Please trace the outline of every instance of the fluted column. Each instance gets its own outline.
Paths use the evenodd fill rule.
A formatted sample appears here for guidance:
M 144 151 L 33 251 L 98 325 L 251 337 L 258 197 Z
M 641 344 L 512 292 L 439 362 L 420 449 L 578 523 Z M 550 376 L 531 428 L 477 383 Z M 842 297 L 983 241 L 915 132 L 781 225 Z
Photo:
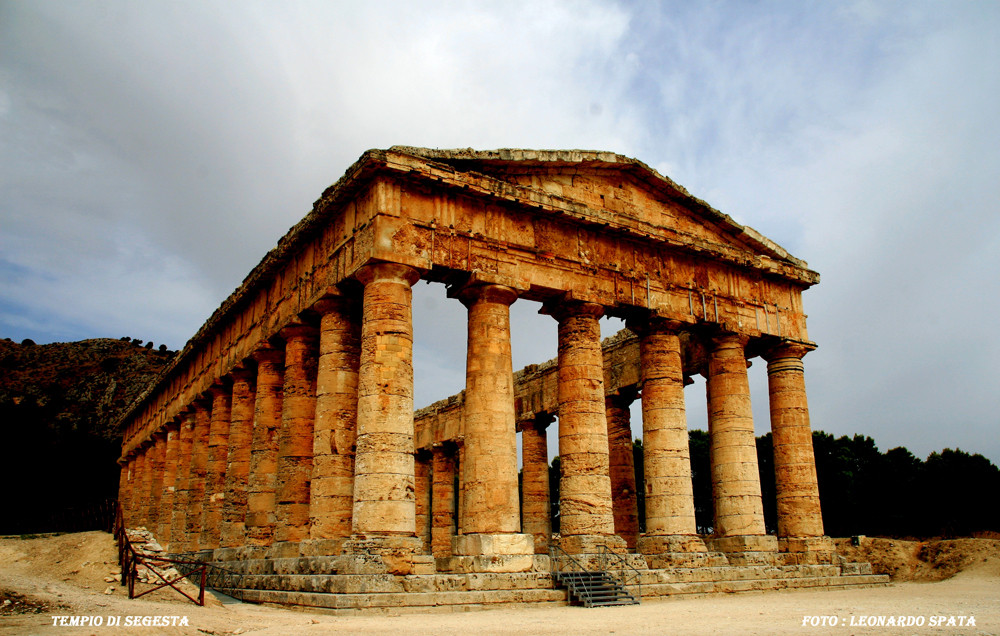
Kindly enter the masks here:
M 350 536 L 353 507 L 354 459 L 356 437 L 358 394 L 358 375 L 360 360 L 360 304 L 349 299 L 331 297 L 320 301 L 313 308 L 321 314 L 313 450 L 313 465 L 310 492 L 311 539 L 341 541 Z
M 412 320 L 412 286 L 419 278 L 417 271 L 407 266 L 390 263 L 365 265 L 355 276 L 364 284 L 363 316 L 360 360 L 353 518 L 353 535 L 415 535 L 413 415 Z
M 200 537 L 201 539 L 205 495 L 206 489 L 206 473 L 209 453 L 210 409 L 205 400 L 198 398 L 194 403 L 195 426 L 192 441 L 192 452 L 189 476 L 186 528 L 189 552 L 201 549 Z
M 189 496 L 191 464 L 192 460 L 192 445 L 195 427 L 195 415 L 193 411 L 187 410 L 180 415 L 178 435 L 179 439 L 175 486 L 174 502 L 171 517 L 171 552 L 184 552 L 189 549 L 189 541 L 186 524 Z
M 551 523 L 550 488 L 546 427 L 555 419 L 551 416 L 541 415 L 534 420 L 524 422 L 521 428 L 522 450 L 522 530 L 534 536 L 534 551 L 538 554 L 548 554 L 552 532 Z
M 245 523 L 253 430 L 256 368 L 252 365 L 243 365 L 234 369 L 230 374 L 232 381 L 232 395 L 227 463 L 225 478 L 225 495 L 220 534 L 220 546 L 226 548 L 238 547 L 244 544 L 246 535 Z
M 456 448 L 451 444 L 434 446 L 432 452 L 432 511 L 431 550 L 433 555 L 439 558 L 450 557 L 452 553 L 452 542 L 456 529 L 455 508 Z
M 746 337 L 738 334 L 722 334 L 711 339 L 708 366 L 707 391 L 708 400 L 711 466 L 715 515 L 715 534 L 718 549 L 735 552 L 743 551 L 776 550 L 777 544 L 773 537 L 767 537 L 764 524 L 755 440 L 745 353 Z
M 601 544 L 624 550 L 626 542 L 615 535 L 611 494 L 602 353 L 598 320 L 603 313 L 603 307 L 592 303 L 566 302 L 546 309 L 558 320 L 558 382 L 559 452 L 562 469 L 560 484 L 560 530 L 563 549 L 570 553 L 597 553 Z
M 248 545 L 269 546 L 274 542 L 278 444 L 278 433 L 281 423 L 284 377 L 284 363 L 285 355 L 283 349 L 268 345 L 256 351 L 252 357 L 257 363 L 257 370 L 253 430 L 251 444 L 250 474 L 248 481 L 247 508 L 245 518 Z
M 162 494 L 160 498 L 160 511 L 158 515 L 158 524 L 157 537 L 159 542 L 164 548 L 169 550 L 173 542 L 172 537 L 172 520 L 176 490 L 176 483 L 179 443 L 179 422 L 173 421 L 167 425 L 165 435 L 166 443 L 164 451 L 164 466 L 162 482 Z
M 684 390 L 681 344 L 678 330 L 679 324 L 654 318 L 629 323 L 629 328 L 639 336 L 645 494 L 645 533 L 638 543 L 640 552 L 651 555 L 678 552 L 704 552 L 706 547 L 697 533 Z
M 629 405 L 632 401 L 631 396 L 614 395 L 606 397 L 606 413 L 608 432 L 609 454 L 609 472 L 611 480 L 614 526 L 616 534 L 624 539 L 630 549 L 635 549 L 639 531 L 635 468 Z
M 210 392 L 212 400 L 205 484 L 205 499 L 199 546 L 201 550 L 219 548 L 222 514 L 225 497 L 225 474 L 228 457 L 232 392 L 231 383 L 226 379 L 212 386 Z
M 803 356 L 813 347 L 789 342 L 772 348 L 763 355 L 767 361 L 770 413 L 774 455 L 777 503 L 778 537 L 790 551 L 816 550 L 829 550 L 833 548 L 828 540 L 814 541 L 824 533 L 804 376 Z
M 318 335 L 315 328 L 304 324 L 283 328 L 280 334 L 285 341 L 285 365 L 281 425 L 278 443 L 275 542 L 297 542 L 309 537 L 309 509 L 314 430 L 313 425 L 316 409 L 316 375 L 318 360 Z

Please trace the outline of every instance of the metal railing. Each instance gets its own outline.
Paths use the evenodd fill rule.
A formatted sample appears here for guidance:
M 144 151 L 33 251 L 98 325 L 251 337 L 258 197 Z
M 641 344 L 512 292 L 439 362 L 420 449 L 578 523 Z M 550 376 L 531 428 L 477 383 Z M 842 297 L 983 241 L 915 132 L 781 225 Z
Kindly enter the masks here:
M 641 590 L 641 572 L 630 564 L 625 555 L 614 552 L 605 545 L 599 545 L 599 559 L 600 569 L 608 573 L 613 577 L 617 575 L 617 579 L 620 585 L 631 593 L 630 587 L 635 589 L 633 596 L 639 601 L 642 595 Z
M 136 550 L 128 536 L 120 506 L 117 506 L 114 531 L 118 547 L 118 554 L 121 571 L 121 586 L 127 586 L 129 599 L 139 598 L 160 589 L 168 586 L 198 605 L 203 606 L 206 583 L 207 564 L 193 561 L 156 556 Z M 147 571 L 155 575 L 161 581 L 150 584 L 152 588 L 136 593 L 136 585 L 139 580 L 138 570 L 140 566 L 145 567 Z M 198 579 L 199 591 L 196 599 L 176 585 L 192 574 Z M 157 566 L 164 564 L 175 567 L 179 573 L 178 577 L 168 578 Z M 188 573 L 179 572 L 184 568 Z

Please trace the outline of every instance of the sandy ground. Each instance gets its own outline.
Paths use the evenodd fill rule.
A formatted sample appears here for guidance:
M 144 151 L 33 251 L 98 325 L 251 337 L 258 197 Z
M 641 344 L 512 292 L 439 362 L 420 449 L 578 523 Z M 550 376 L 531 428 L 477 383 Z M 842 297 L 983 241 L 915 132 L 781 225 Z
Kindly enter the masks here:
M 529 607 L 455 613 L 337 616 L 245 604 L 196 606 L 169 589 L 146 598 L 129 601 L 121 587 L 103 580 L 115 570 L 113 540 L 105 533 L 84 533 L 30 540 L 0 539 L 0 597 L 16 601 L 0 607 L 0 634 L 74 634 L 317 634 L 335 632 L 354 634 L 676 634 L 1000 634 L 1000 541 L 966 540 L 943 547 L 897 542 L 891 547 L 902 551 L 900 559 L 943 555 L 942 562 L 954 565 L 959 574 L 938 582 L 904 581 L 882 588 L 841 591 L 796 591 L 644 600 L 640 606 L 589 609 L 578 607 Z M 53 616 L 81 616 L 120 617 L 121 627 L 74 627 L 53 625 Z M 923 618 L 924 625 L 899 628 L 860 626 L 860 621 L 879 616 Z M 188 626 L 124 626 L 130 616 L 185 617 Z M 838 625 L 803 626 L 804 619 L 812 617 L 836 617 Z M 941 617 L 955 618 L 955 626 L 930 626 Z M 923 578 L 939 577 L 941 569 L 931 567 Z M 974 617 L 975 625 L 960 626 L 960 617 Z M 41 613 L 8 614 L 12 611 L 29 611 L 33 607 Z

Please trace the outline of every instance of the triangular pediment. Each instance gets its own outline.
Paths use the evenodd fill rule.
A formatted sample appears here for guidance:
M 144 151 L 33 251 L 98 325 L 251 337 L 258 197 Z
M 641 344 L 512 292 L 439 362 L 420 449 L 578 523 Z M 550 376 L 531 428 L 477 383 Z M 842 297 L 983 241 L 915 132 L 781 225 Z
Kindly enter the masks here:
M 807 270 L 807 264 L 752 228 L 740 224 L 640 161 L 610 152 L 571 150 L 548 151 L 542 150 L 508 149 L 481 151 L 469 149 L 443 150 L 395 146 L 388 151 L 420 158 L 433 163 L 446 165 L 459 172 L 474 173 L 555 198 L 574 202 L 597 212 L 602 224 L 632 231 L 665 237 L 672 245 L 686 245 L 703 252 L 723 251 L 729 254 L 741 254 L 748 261 L 762 257 L 794 269 Z

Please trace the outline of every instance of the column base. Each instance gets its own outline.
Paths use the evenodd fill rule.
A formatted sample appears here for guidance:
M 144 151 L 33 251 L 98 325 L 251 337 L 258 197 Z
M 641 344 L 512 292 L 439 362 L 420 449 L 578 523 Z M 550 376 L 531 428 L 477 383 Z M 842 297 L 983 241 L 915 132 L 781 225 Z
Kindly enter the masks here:
M 734 536 L 709 538 L 706 543 L 709 550 L 730 553 L 759 552 L 778 552 L 778 541 L 776 537 L 769 535 L 738 535 Z
M 563 535 L 557 545 L 568 554 L 572 555 L 587 554 L 599 554 L 602 546 L 615 553 L 624 554 L 628 552 L 627 544 L 623 538 L 617 535 Z
M 470 534 L 454 536 L 452 540 L 452 556 L 444 560 L 445 569 L 454 572 L 488 572 L 492 573 L 511 572 L 531 572 L 535 566 L 534 538 L 531 534 L 511 533 L 499 534 Z
M 423 542 L 419 537 L 400 535 L 353 535 L 343 543 L 342 568 L 339 573 L 348 574 L 394 574 L 399 575 L 422 574 L 434 574 L 434 557 L 421 553 Z

